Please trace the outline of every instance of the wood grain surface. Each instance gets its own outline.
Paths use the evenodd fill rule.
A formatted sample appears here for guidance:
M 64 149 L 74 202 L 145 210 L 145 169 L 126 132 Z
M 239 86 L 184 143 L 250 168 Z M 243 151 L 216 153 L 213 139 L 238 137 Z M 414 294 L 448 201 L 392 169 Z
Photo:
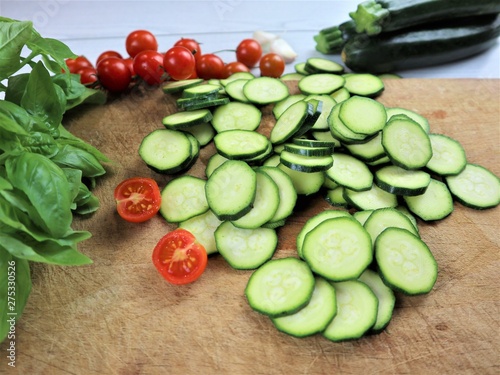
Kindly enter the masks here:
M 94 192 L 101 200 L 101 208 L 92 217 L 75 219 L 74 228 L 88 230 L 94 235 L 78 248 L 93 259 L 93 265 L 78 267 L 61 267 L 38 264 L 33 266 L 33 290 L 16 331 L 16 369 L 7 367 L 6 342 L 1 345 L 0 373 L 39 374 L 364 374 L 494 374 L 500 373 L 499 308 L 499 286 L 500 208 L 478 211 L 455 204 L 455 211 L 445 220 L 431 224 L 419 222 L 421 235 L 437 258 L 439 274 L 434 290 L 426 296 L 399 296 L 392 321 L 384 332 L 354 341 L 334 343 L 318 335 L 302 339 L 294 338 L 277 331 L 268 318 L 250 310 L 243 293 L 251 271 L 234 271 L 219 254 L 211 257 L 206 271 L 196 283 L 184 286 L 171 286 L 158 275 L 151 261 L 152 248 L 163 235 L 174 228 L 159 216 L 143 224 L 127 224 L 116 215 L 112 190 L 122 179 L 139 175 L 154 177 L 162 188 L 172 177 L 159 175 L 149 170 L 138 157 L 137 149 L 142 138 L 151 131 L 162 127 L 161 118 L 175 110 L 174 97 L 157 90 L 137 90 L 105 105 L 81 109 L 66 116 L 65 123 L 69 130 L 100 149 L 113 160 Z M 500 176 L 500 80 L 403 79 L 386 81 L 386 89 L 379 100 L 388 106 L 399 106 L 416 111 L 429 119 L 432 131 L 449 135 L 463 144 L 470 162 L 479 163 Z M 331 208 L 319 194 L 302 200 L 294 214 L 278 232 L 280 239 L 275 257 L 295 256 L 295 237 L 306 220 L 321 210 Z M 214 151 L 213 146 L 206 146 L 190 174 L 202 176 L 207 159 Z M 265 106 L 262 127 L 267 130 L 273 123 L 270 106 Z

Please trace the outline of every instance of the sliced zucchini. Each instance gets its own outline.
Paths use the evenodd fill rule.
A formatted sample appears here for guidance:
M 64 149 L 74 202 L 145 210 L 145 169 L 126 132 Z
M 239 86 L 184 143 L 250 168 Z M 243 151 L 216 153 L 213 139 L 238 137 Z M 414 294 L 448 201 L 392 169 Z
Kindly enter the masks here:
M 314 289 L 315 281 L 314 276 L 307 264 L 303 261 L 293 257 L 289 257 L 270 260 L 253 272 L 248 281 L 245 291 L 246 296 L 250 306 L 255 310 L 263 314 L 274 317 L 295 313 L 309 303 Z
M 443 219 L 452 213 L 454 209 L 453 200 L 451 193 L 447 186 L 442 182 L 433 178 L 432 177 L 426 190 L 423 194 L 415 196 L 404 196 L 403 198 L 407 206 L 411 212 L 425 221 L 434 221 Z
M 315 273 L 329 280 L 337 281 L 341 281 L 358 278 L 363 271 L 373 261 L 373 255 L 371 237 L 365 229 L 358 221 L 351 217 L 337 217 L 324 220 L 312 229 L 305 235 L 302 247 L 302 254 L 304 259 L 313 271 Z
M 206 212 L 179 223 L 179 228 L 182 228 L 192 233 L 200 244 L 202 244 L 208 254 L 212 254 L 217 253 L 217 249 L 214 235 L 215 231 L 222 222 L 213 212 L 212 210 L 207 210 Z
M 332 154 L 333 161 L 333 165 L 327 170 L 325 172 L 328 177 L 340 185 L 347 188 L 357 191 L 370 190 L 373 183 L 373 175 L 372 173 L 365 163 L 350 155 L 337 152 Z
M 450 137 L 440 134 L 429 133 L 432 150 L 432 156 L 426 166 L 427 169 L 442 176 L 457 175 L 466 167 L 467 161 L 465 151 L 460 143 Z
M 388 165 L 383 167 L 382 167 L 375 172 L 375 183 L 382 189 L 393 194 L 405 196 L 413 196 L 423 194 L 427 188 L 430 182 L 431 176 L 427 173 L 421 170 L 410 170 L 404 169 L 395 165 Z
M 333 164 L 333 158 L 331 155 L 323 156 L 305 156 L 283 150 L 280 155 L 280 160 L 282 164 L 288 167 L 293 170 L 301 172 L 310 173 L 327 171 Z
M 275 118 L 278 119 L 285 110 L 293 104 L 306 98 L 306 95 L 302 94 L 293 94 L 284 99 L 277 103 L 273 106 L 272 112 Z
M 139 147 L 139 154 L 143 161 L 152 169 L 159 173 L 166 174 L 171 174 L 179 172 L 187 167 L 193 159 L 192 148 L 192 144 L 187 133 L 175 130 L 163 129 L 157 129 L 148 134 L 142 141 Z
M 386 328 L 392 318 L 393 312 L 395 306 L 396 298 L 393 290 L 385 284 L 378 273 L 370 269 L 366 269 L 358 280 L 363 282 L 369 286 L 376 296 L 378 300 L 377 318 L 375 323 L 371 329 L 375 334 Z
M 356 73 L 345 76 L 345 82 L 344 87 L 348 90 L 351 95 L 359 95 L 365 97 L 375 97 L 381 94 L 385 88 L 385 86 L 381 78 L 375 75 L 368 73 Z
M 371 288 L 361 281 L 355 280 L 350 280 L 342 282 L 332 283 L 336 291 L 337 303 L 337 314 L 322 333 L 324 337 L 332 341 L 337 342 L 355 339 L 362 337 L 365 333 L 373 327 L 377 319 L 378 307 L 378 300 Z
M 367 136 L 375 134 L 382 130 L 385 126 L 387 121 L 387 114 L 384 105 L 373 99 L 356 95 L 342 102 L 339 112 L 339 117 L 343 124 L 353 132 L 358 134 L 362 134 Z
M 338 207 L 349 208 L 350 204 L 345 198 L 345 191 L 344 193 L 345 188 L 344 187 L 339 185 L 339 186 L 334 187 L 327 190 L 326 195 L 326 201 L 333 206 Z
M 385 283 L 393 289 L 408 295 L 415 295 L 427 293 L 431 291 L 437 279 L 438 273 L 437 263 L 432 253 L 426 244 L 421 239 L 405 229 L 390 227 L 381 232 L 375 242 L 375 254 L 380 273 Z
M 232 129 L 234 130 L 227 130 L 217 134 L 214 138 L 214 144 L 219 154 L 229 159 L 240 160 L 249 159 L 262 154 L 268 149 L 270 143 L 267 137 L 255 131 Z
M 188 175 L 184 175 L 170 180 L 161 192 L 161 200 L 160 213 L 169 223 L 176 223 L 187 220 L 192 217 L 199 215 L 205 212 L 209 209 L 205 193 L 205 185 L 206 181 L 200 178 Z
M 304 172 L 297 170 L 292 169 L 288 167 L 282 163 L 277 166 L 286 173 L 291 179 L 297 194 L 302 195 L 310 195 L 318 192 L 321 188 L 323 184 L 325 179 L 325 175 L 323 171 L 315 172 Z
M 269 139 L 274 144 L 280 144 L 285 142 L 295 135 L 302 127 L 307 117 L 313 115 L 313 105 L 302 100 L 300 100 L 292 104 L 284 110 L 284 112 L 279 117 L 271 131 Z
M 213 112 L 213 117 L 211 121 L 213 128 L 219 133 L 228 130 L 255 130 L 259 127 L 262 116 L 262 112 L 252 104 L 236 102 L 231 102 L 218 107 Z
M 300 231 L 296 238 L 296 247 L 299 257 L 303 258 L 303 254 L 302 249 L 304 240 L 306 235 L 319 224 L 328 219 L 340 217 L 349 217 L 352 215 L 348 212 L 343 210 L 329 209 L 331 210 L 324 210 L 308 219 L 303 226 Z
M 419 233 L 410 220 L 406 215 L 397 209 L 389 207 L 391 208 L 382 208 L 373 210 L 372 212 L 363 225 L 366 230 L 370 235 L 373 245 L 374 245 L 379 234 L 388 227 L 395 227 L 405 229 L 409 231 L 414 235 L 419 236 Z
M 208 204 L 211 209 L 214 213 L 221 221 L 228 220 L 236 220 L 240 218 L 250 211 L 255 198 L 256 190 L 256 173 L 246 162 L 237 160 L 227 160 L 213 171 L 207 181 L 205 190 Z
M 348 204 L 360 210 L 371 210 L 379 208 L 390 207 L 396 207 L 398 204 L 398 200 L 396 195 L 385 191 L 379 188 L 376 184 L 372 184 L 371 190 L 361 191 L 355 191 L 351 189 L 345 188 L 344 191 L 344 197 Z
M 264 105 L 278 102 L 286 98 L 289 94 L 288 87 L 283 82 L 276 78 L 268 77 L 258 77 L 249 80 L 243 87 L 243 93 L 250 102 L 261 105 Z
M 394 164 L 405 169 L 417 169 L 425 167 L 432 156 L 432 149 L 429 137 L 419 124 L 405 115 L 398 115 L 391 117 L 382 131 L 382 144 L 388 156 Z
M 276 249 L 278 241 L 278 237 L 275 230 L 266 228 L 247 229 L 235 227 L 230 221 L 225 221 L 216 228 L 214 235 L 215 241 L 218 251 L 223 257 L 233 268 L 245 270 L 255 269 L 259 267 L 267 261 L 271 259 Z
M 406 108 L 396 107 L 388 107 L 387 109 L 386 107 L 387 116 L 388 120 L 393 116 L 402 114 L 407 116 L 419 124 L 426 133 L 430 133 L 430 126 L 429 121 L 425 117 L 414 111 L 410 110 Z
M 485 209 L 498 206 L 500 202 L 500 179 L 489 170 L 484 167 L 474 164 L 468 163 L 462 172 L 454 176 L 447 176 L 445 180 L 450 191 L 457 201 L 468 207 L 478 209 Z
M 173 93 L 180 92 L 187 88 L 195 86 L 201 84 L 204 80 L 200 78 L 196 78 L 194 79 L 190 79 L 175 81 L 169 81 L 165 83 L 162 87 L 163 92 L 166 93 Z
M 312 74 L 308 75 L 301 79 L 298 83 L 298 87 L 300 91 L 304 94 L 308 95 L 317 94 L 325 94 L 329 95 L 344 86 L 345 80 L 342 76 L 334 74 L 326 73 L 319 73 L 317 74 Z
M 268 222 L 273 218 L 278 208 L 280 199 L 278 187 L 272 178 L 267 174 L 256 168 L 256 192 L 254 201 L 251 210 L 239 219 L 232 221 L 232 224 L 239 228 L 250 229 L 256 229 Z
M 325 58 L 317 57 L 311 57 L 306 60 L 306 64 L 304 66 L 304 70 L 306 70 L 309 74 L 328 73 L 336 74 L 340 74 L 344 72 L 344 66 L 334 61 Z
M 209 122 L 213 118 L 211 111 L 208 109 L 201 109 L 194 111 L 187 111 L 177 112 L 169 115 L 163 118 L 162 122 L 164 126 L 168 129 L 174 130 L 181 129 L 185 129 L 197 124 Z
M 323 331 L 337 313 L 337 306 L 335 288 L 327 281 L 320 277 L 315 277 L 315 286 L 309 303 L 304 307 L 295 313 L 281 317 L 271 318 L 273 323 L 279 331 L 283 332 L 296 337 L 306 337 Z
M 273 166 L 261 166 L 257 170 L 265 173 L 271 177 L 278 187 L 279 197 L 279 204 L 274 216 L 268 221 L 272 222 L 276 222 L 284 220 L 290 216 L 294 210 L 297 199 L 297 192 L 289 175 L 277 167 Z

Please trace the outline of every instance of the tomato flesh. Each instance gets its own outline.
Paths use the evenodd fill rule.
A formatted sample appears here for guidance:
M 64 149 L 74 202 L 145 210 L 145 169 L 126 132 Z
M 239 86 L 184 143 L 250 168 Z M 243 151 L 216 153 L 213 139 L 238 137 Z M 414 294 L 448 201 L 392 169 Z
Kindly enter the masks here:
M 196 239 L 192 233 L 179 227 L 163 236 L 153 250 L 152 259 L 155 266 L 164 279 L 173 284 L 180 285 L 191 283 L 199 278 L 204 271 L 206 267 L 208 259 L 206 250 Z
M 122 181 L 115 189 L 114 196 L 117 206 L 117 212 L 124 220 L 136 223 L 143 222 L 152 218 L 159 211 L 161 203 L 161 192 L 155 180 L 148 178 L 133 177 Z

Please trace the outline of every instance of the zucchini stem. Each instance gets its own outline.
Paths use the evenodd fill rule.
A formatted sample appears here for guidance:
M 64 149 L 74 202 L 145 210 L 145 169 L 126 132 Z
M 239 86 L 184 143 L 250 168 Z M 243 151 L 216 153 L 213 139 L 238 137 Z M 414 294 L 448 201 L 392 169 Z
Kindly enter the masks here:
M 350 12 L 349 15 L 354 21 L 356 25 L 356 32 L 360 33 L 364 32 L 369 35 L 374 35 L 379 34 L 382 30 L 382 24 L 387 17 L 389 17 L 390 11 L 382 7 L 382 5 L 373 0 L 369 0 L 359 4 L 355 12 Z

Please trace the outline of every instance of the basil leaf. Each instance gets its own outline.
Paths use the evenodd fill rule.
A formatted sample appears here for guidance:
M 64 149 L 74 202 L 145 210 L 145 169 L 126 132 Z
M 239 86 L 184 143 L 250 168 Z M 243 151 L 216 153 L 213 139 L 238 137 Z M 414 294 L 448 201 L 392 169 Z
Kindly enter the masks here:
M 76 74 L 57 74 L 52 77 L 52 81 L 57 85 L 62 88 L 66 97 L 67 101 L 73 100 L 77 99 L 85 93 L 85 86 L 80 83 L 80 76 Z
M 16 258 L 3 249 L 0 244 L 0 342 L 7 338 L 11 327 L 11 323 L 10 319 L 14 318 L 16 322 L 21 316 L 31 291 L 32 285 L 29 264 L 26 260 Z M 14 285 L 8 282 L 14 279 Z M 9 313 L 15 313 L 15 315 L 9 315 Z M 11 289 L 12 285 L 16 289 Z
M 0 115 L 4 115 L 13 120 L 15 123 L 24 128 L 24 130 L 29 131 L 33 128 L 34 124 L 35 124 L 31 117 L 26 111 L 25 109 L 14 103 L 10 102 L 6 100 L 0 100 Z M 6 127 L 11 128 L 17 125 L 10 124 Z M 6 120 L 3 119 L 0 123 Z M 15 132 L 21 134 L 23 133 Z
M 50 234 L 55 237 L 61 237 L 69 231 L 72 220 L 71 205 L 72 201 L 69 189 L 69 184 L 63 171 L 49 159 L 45 156 L 33 153 L 25 153 L 15 157 L 8 158 L 5 165 L 6 167 L 7 177 L 13 186 L 23 191 L 37 211 L 48 229 Z
M 51 158 L 52 161 L 62 168 L 66 167 L 78 169 L 82 171 L 83 177 L 96 177 L 105 174 L 105 170 L 97 159 L 90 153 L 86 151 L 68 144 L 59 144 L 59 150 L 57 154 Z
M 5 79 L 20 69 L 21 65 L 21 53 L 23 48 L 30 38 L 32 34 L 33 27 L 30 21 L 15 22 L 2 19 L 0 22 L 0 81 Z
M 30 74 L 28 80 L 24 93 L 21 99 L 21 106 L 26 109 L 28 113 L 34 117 L 35 121 L 45 124 L 49 130 L 57 129 L 62 120 L 66 102 L 60 103 L 64 96 L 62 90 L 52 83 L 49 73 L 42 62 L 38 62 Z
M 101 162 L 110 162 L 110 159 L 108 158 L 101 152 L 96 148 L 77 137 L 68 131 L 61 125 L 59 128 L 60 137 L 58 138 L 58 142 L 63 145 L 68 144 L 86 151 L 92 154 L 95 158 Z
M 19 105 L 21 104 L 21 100 L 24 94 L 29 77 L 29 73 L 24 73 L 16 75 L 9 77 L 7 89 L 5 93 L 5 100 Z
M 59 149 L 55 140 L 52 136 L 44 133 L 38 132 L 32 132 L 29 136 L 21 137 L 20 139 L 22 144 L 26 151 L 30 152 L 37 153 L 44 155 L 50 158 L 57 154 Z
M 89 258 L 76 250 L 76 242 L 72 241 L 70 245 L 66 245 L 51 241 L 45 241 L 41 242 L 31 241 L 24 237 L 16 238 L 15 235 L 0 233 L 0 246 L 14 256 L 21 259 L 38 262 L 59 265 L 80 265 L 93 263 Z M 87 239 L 89 236 L 81 237 Z
M 82 95 L 75 99 L 68 99 L 66 106 L 66 110 L 71 109 L 84 103 L 87 104 L 97 104 L 101 105 L 105 103 L 107 99 L 106 95 L 104 91 L 88 88 L 86 87 Z
M 34 28 L 32 31 L 31 38 L 25 43 L 34 53 L 39 54 L 46 57 L 50 56 L 59 66 L 59 72 L 63 69 L 67 69 L 65 61 L 66 58 L 72 58 L 76 57 L 76 54 L 72 52 L 68 46 L 62 42 L 58 40 L 50 38 L 43 38 Z

